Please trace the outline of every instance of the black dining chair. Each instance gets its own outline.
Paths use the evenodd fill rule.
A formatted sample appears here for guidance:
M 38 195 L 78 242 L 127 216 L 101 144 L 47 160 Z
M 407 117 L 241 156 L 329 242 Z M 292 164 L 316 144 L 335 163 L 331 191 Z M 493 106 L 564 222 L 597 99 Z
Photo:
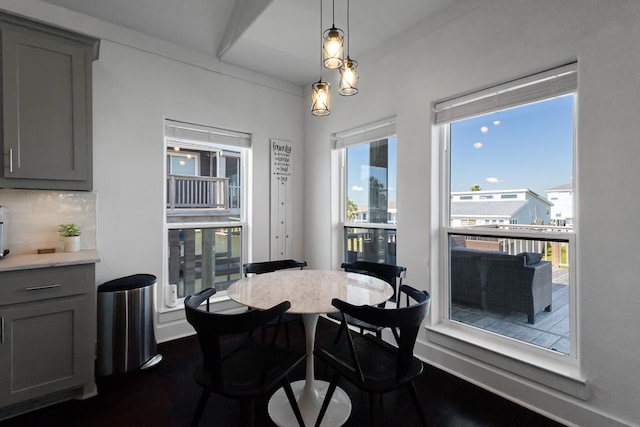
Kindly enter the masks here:
M 354 262 L 346 262 L 341 265 L 344 271 L 358 273 L 372 276 L 385 281 L 392 286 L 394 293 L 390 300 L 396 301 L 398 287 L 402 285 L 402 280 L 406 271 L 405 267 L 388 264 L 363 261 L 358 261 Z M 376 326 L 347 316 L 347 323 L 359 329 L 362 335 L 366 331 L 372 332 L 380 339 L 383 327 Z M 339 322 L 342 320 L 342 313 L 327 313 L 328 317 Z M 339 327 L 335 340 L 336 344 L 339 341 L 344 329 Z M 385 307 L 386 301 L 378 305 L 380 307 Z
M 260 274 L 277 271 L 279 270 L 297 268 L 302 269 L 307 266 L 307 261 L 299 261 L 291 259 L 287 259 L 285 260 L 279 260 L 259 262 L 247 263 L 243 265 L 244 273 L 246 278 L 249 274 Z
M 244 276 L 247 277 L 251 274 L 261 274 L 273 272 L 280 270 L 298 268 L 301 270 L 307 266 L 307 262 L 290 259 L 281 260 L 247 263 L 243 265 L 244 272 Z M 285 337 L 287 347 L 290 347 L 289 323 L 298 323 L 300 326 L 304 335 L 304 324 L 301 316 L 297 314 L 285 313 L 282 317 L 281 322 L 284 326 Z M 269 328 L 273 328 L 277 322 L 273 321 L 270 322 L 262 328 L 262 338 L 264 341 L 265 335 L 265 330 Z
M 255 328 L 277 319 L 291 306 L 288 300 L 266 310 L 254 310 L 228 315 L 209 312 L 199 308 L 217 290 L 208 288 L 193 296 L 186 296 L 185 301 L 186 318 L 196 331 L 203 356 L 202 362 L 195 368 L 194 379 L 203 389 L 191 425 L 197 426 L 210 394 L 215 393 L 233 399 L 240 400 L 242 407 L 243 425 L 252 426 L 255 414 L 255 399 L 266 396 L 279 386 L 283 387 L 300 426 L 305 426 L 291 387 L 289 373 L 304 362 L 306 358 L 305 352 L 283 348 L 276 345 L 275 334 L 271 342 L 267 344 L 257 341 L 247 333 Z
M 326 395 L 316 422 L 316 426 L 320 425 L 340 378 L 344 378 L 361 390 L 369 393 L 369 424 L 373 425 L 375 417 L 375 397 L 407 385 L 423 426 L 427 425 L 423 410 L 420 404 L 413 380 L 423 372 L 423 363 L 413 355 L 416 338 L 430 305 L 430 294 L 426 291 L 420 291 L 407 285 L 402 285 L 398 293 L 407 295 L 407 307 L 387 309 L 373 306 L 356 306 L 335 298 L 331 303 L 344 314 L 371 324 L 396 329 L 397 347 L 390 344 L 370 334 L 363 335 L 355 334 L 347 327 L 345 316 L 342 321 L 342 326 L 345 330 L 347 339 L 331 346 L 315 350 L 314 355 L 334 370 Z

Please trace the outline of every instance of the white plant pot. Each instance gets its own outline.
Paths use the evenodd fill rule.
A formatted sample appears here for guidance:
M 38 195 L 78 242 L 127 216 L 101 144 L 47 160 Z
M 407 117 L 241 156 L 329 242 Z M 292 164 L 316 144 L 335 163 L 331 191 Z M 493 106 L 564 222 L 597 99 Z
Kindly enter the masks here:
M 64 251 L 67 252 L 78 252 L 80 249 L 80 236 L 70 236 L 64 238 Z

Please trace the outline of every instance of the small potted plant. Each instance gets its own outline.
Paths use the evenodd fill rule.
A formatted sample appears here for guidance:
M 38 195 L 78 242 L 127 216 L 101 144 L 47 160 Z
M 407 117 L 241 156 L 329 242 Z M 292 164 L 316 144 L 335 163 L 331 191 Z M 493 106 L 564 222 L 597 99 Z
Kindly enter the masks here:
M 64 252 L 78 252 L 80 249 L 80 238 L 81 232 L 79 228 L 76 224 L 71 223 L 69 224 L 60 224 L 58 230 L 60 235 L 64 240 Z

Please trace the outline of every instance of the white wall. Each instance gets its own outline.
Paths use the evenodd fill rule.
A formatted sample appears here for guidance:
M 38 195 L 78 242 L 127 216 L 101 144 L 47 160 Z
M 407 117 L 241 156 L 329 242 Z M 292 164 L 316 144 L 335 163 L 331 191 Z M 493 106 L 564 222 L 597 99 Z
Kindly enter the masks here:
M 99 249 L 103 259 L 98 270 L 99 281 L 135 272 L 151 272 L 159 277 L 158 283 L 166 283 L 162 260 L 167 257 L 163 237 L 163 189 L 165 152 L 162 126 L 164 117 L 251 133 L 253 141 L 253 163 L 250 176 L 253 184 L 251 222 L 248 230 L 252 236 L 250 249 L 254 260 L 269 260 L 269 138 L 274 137 L 294 141 L 301 141 L 300 106 L 301 98 L 171 60 L 104 41 L 101 48 L 101 57 L 94 67 L 94 116 L 95 190 L 101 195 L 98 222 Z M 299 221 L 293 253 L 298 257 L 302 256 L 301 225 Z M 174 335 L 173 331 L 164 331 L 161 325 L 158 339 L 163 340 Z M 299 196 L 302 188 L 301 171 L 296 171 L 300 182 L 294 192 Z M 297 211 L 301 211 L 302 196 L 298 198 Z
M 224 64 L 204 55 L 101 21 L 35 0 L 7 0 L 0 3 L 0 8 L 59 26 L 101 38 L 100 55 L 93 67 L 94 192 L 98 195 L 97 222 L 97 248 L 102 260 L 97 264 L 96 275 L 97 284 L 133 273 L 148 273 L 158 276 L 158 284 L 165 284 L 164 260 L 167 256 L 164 237 L 164 208 L 165 151 L 163 135 L 164 117 L 238 131 L 252 134 L 253 151 L 248 167 L 252 186 L 249 230 L 251 244 L 248 252 L 256 261 L 269 259 L 269 235 L 270 137 L 296 142 L 300 148 L 294 154 L 294 213 L 299 214 L 293 225 L 293 257 L 302 258 L 303 244 L 302 228 L 303 152 L 302 136 L 303 92 L 299 87 Z M 183 308 L 159 315 L 156 335 L 159 342 L 193 331 L 183 320 Z
M 324 118 L 305 116 L 307 216 L 305 227 L 305 256 L 314 267 L 335 267 L 341 261 L 338 206 L 337 157 L 330 149 L 329 134 L 395 114 L 398 118 L 398 263 L 407 267 L 407 283 L 430 290 L 434 296 L 430 323 L 438 322 L 438 198 L 439 180 L 437 140 L 433 138 L 431 103 L 578 59 L 579 74 L 577 155 L 574 187 L 577 197 L 577 305 L 579 309 L 578 349 L 580 358 L 579 375 L 587 381 L 582 400 L 556 390 L 548 385 L 561 380 L 521 365 L 533 380 L 503 370 L 488 362 L 499 359 L 487 352 L 477 352 L 478 358 L 464 358 L 421 337 L 417 350 L 423 358 L 469 380 L 560 420 L 579 426 L 637 425 L 640 417 L 640 336 L 637 330 L 640 296 L 637 275 L 636 237 L 640 235 L 640 223 L 627 216 L 623 222 L 603 221 L 610 212 L 637 212 L 640 199 L 628 195 L 637 193 L 640 123 L 637 118 L 640 81 L 636 76 L 640 65 L 640 2 L 627 0 L 546 0 L 532 1 L 497 0 L 485 2 L 468 1 L 417 28 L 391 48 L 386 47 L 375 57 L 363 58 L 351 52 L 360 65 L 360 94 L 350 98 L 333 97 L 332 115 Z M 332 181 L 332 188 L 316 184 Z

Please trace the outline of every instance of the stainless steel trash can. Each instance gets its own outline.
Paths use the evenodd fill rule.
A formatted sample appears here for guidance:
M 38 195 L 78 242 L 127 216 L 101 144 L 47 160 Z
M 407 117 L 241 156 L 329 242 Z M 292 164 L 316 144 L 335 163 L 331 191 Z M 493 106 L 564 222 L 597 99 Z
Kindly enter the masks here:
M 123 373 L 139 369 L 144 369 L 154 366 L 161 361 L 162 356 L 157 353 L 157 345 L 154 332 L 153 317 L 155 276 L 148 274 L 136 274 L 107 282 L 97 287 L 97 311 L 98 317 L 96 374 L 100 376 Z

